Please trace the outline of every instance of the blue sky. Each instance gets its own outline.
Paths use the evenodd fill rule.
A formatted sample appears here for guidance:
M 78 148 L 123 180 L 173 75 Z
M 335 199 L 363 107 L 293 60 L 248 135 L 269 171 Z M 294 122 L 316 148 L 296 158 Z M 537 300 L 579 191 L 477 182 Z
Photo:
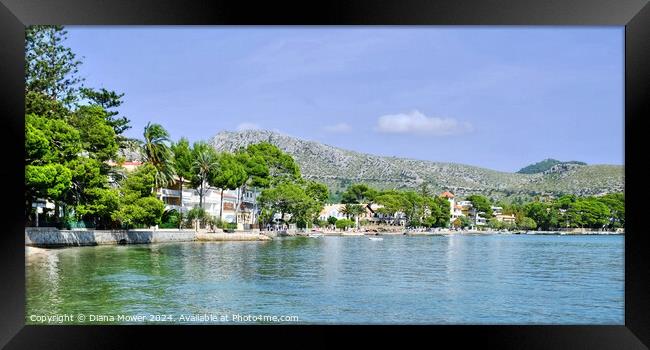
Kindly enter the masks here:
M 68 45 L 84 60 L 80 72 L 89 87 L 102 87 L 126 93 L 121 112 L 132 120 L 129 136 L 140 137 L 147 121 L 159 122 L 169 130 L 174 140 L 184 136 L 193 141 L 212 138 L 218 131 L 251 128 L 267 129 L 348 149 L 381 155 L 463 163 L 512 172 L 526 165 L 549 157 L 564 160 L 579 160 L 594 164 L 623 164 L 624 134 L 624 27 L 189 27 L 68 27 Z

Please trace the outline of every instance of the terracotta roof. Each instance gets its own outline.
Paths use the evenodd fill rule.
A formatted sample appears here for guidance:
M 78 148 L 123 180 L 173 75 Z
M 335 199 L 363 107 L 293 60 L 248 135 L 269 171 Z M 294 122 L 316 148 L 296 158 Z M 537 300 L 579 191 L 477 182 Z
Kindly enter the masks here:
M 454 198 L 455 196 L 450 192 L 446 191 L 444 192 L 439 196 L 449 198 Z

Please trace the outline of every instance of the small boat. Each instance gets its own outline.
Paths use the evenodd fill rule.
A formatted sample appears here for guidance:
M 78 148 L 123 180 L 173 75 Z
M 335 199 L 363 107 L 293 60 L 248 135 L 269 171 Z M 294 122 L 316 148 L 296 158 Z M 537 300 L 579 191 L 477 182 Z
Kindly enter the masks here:
M 381 241 L 384 239 L 381 237 L 368 237 L 369 240 L 376 241 Z
M 307 235 L 309 236 L 307 237 L 316 238 L 320 238 L 324 236 L 322 233 L 311 233 Z

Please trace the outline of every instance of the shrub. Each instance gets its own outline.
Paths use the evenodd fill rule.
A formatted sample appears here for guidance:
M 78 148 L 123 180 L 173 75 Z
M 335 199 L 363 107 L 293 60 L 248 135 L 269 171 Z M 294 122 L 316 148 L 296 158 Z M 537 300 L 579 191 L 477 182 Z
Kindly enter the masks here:
M 298 218 L 296 221 L 296 226 L 301 229 L 303 229 L 307 227 L 307 221 L 303 218 Z
M 451 224 L 455 227 L 460 228 L 470 227 L 472 224 L 471 220 L 465 216 L 461 216 L 454 220 L 455 221 Z
M 536 222 L 532 219 L 528 217 L 524 217 L 517 221 L 517 227 L 524 230 L 533 230 L 537 228 L 537 226 Z
M 173 210 L 168 210 L 164 212 L 162 216 L 161 223 L 158 227 L 165 228 L 178 228 L 180 219 L 180 214 L 177 210 L 171 209 Z
M 495 230 L 499 230 L 505 228 L 506 225 L 502 222 L 496 219 L 496 218 L 492 218 L 488 220 L 488 227 Z
M 221 228 L 226 232 L 235 232 L 233 231 L 237 229 L 237 224 L 235 223 L 223 222 Z
M 354 222 L 352 220 L 348 219 L 342 219 L 336 221 L 336 227 L 339 229 L 346 229 L 354 226 Z

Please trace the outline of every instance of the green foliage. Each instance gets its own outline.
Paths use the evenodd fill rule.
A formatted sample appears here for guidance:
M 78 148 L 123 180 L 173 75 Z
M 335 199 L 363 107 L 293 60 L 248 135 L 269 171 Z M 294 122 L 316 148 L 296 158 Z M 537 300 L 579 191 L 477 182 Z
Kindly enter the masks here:
M 326 203 L 329 197 L 329 191 L 326 185 L 313 181 L 305 181 L 306 185 L 305 189 L 306 195 L 313 199 L 317 202 L 322 204 Z
M 120 208 L 112 216 L 114 220 L 117 220 L 127 227 L 131 227 L 139 225 L 150 226 L 154 226 L 160 224 L 162 215 L 164 210 L 164 203 L 156 198 L 154 197 L 141 197 L 132 202 L 122 202 Z
M 78 130 L 62 119 L 52 119 L 31 114 L 26 116 L 26 161 L 30 164 L 62 163 L 76 158 L 82 150 L 82 143 L 81 136 Z
M 354 221 L 353 221 L 349 219 L 343 219 L 336 221 L 335 226 L 336 224 L 336 228 L 345 230 L 346 229 L 351 228 L 355 225 Z
M 388 190 L 380 193 L 375 199 L 377 203 L 384 206 L 378 210 L 381 214 L 388 215 L 392 215 L 400 211 L 407 205 L 401 193 L 397 191 L 393 190 Z
M 84 80 L 77 75 L 80 63 L 70 48 L 64 46 L 64 42 L 67 38 L 67 33 L 62 26 L 42 25 L 34 25 L 26 27 L 25 54 L 25 83 L 26 91 L 38 92 L 47 96 L 51 99 L 59 101 L 66 105 L 70 105 L 78 99 L 77 86 Z
M 82 157 L 79 157 L 64 164 L 71 171 L 72 177 L 71 186 L 67 192 L 66 203 L 71 204 L 78 205 L 82 203 L 86 203 L 89 198 L 87 195 L 87 191 L 98 188 L 104 188 L 108 180 L 106 175 L 103 174 L 102 169 L 102 163 L 95 159 Z
M 431 214 L 435 219 L 434 224 L 438 227 L 447 227 L 450 222 L 450 215 L 451 209 L 450 205 L 451 205 L 447 199 L 443 197 L 435 197 L 435 205 L 431 206 L 432 214 Z
M 480 195 L 472 195 L 468 197 L 467 196 L 467 200 L 472 202 L 473 207 L 479 211 L 486 213 L 482 216 L 487 218 L 492 216 L 492 212 L 490 200 L 484 196 Z
M 245 167 L 236 156 L 230 153 L 222 153 L 217 156 L 217 165 L 215 171 L 210 174 L 210 178 L 208 180 L 209 184 L 214 187 L 232 190 L 239 188 L 246 182 L 248 175 Z
M 384 206 L 376 210 L 381 214 L 391 216 L 397 213 L 403 213 L 406 219 L 408 226 L 415 227 L 445 227 L 449 225 L 450 215 L 450 205 L 447 199 L 439 197 L 432 197 L 425 186 L 418 192 L 410 190 L 404 191 L 390 190 L 378 192 L 374 199 L 376 203 Z
M 577 197 L 574 195 L 563 195 L 555 201 L 555 206 L 560 209 L 567 209 L 576 201 Z
M 56 119 L 64 119 L 71 114 L 71 111 L 59 101 L 55 100 L 40 92 L 32 91 L 26 91 L 25 96 L 25 115 L 28 115 L 32 114 L 44 117 Z
M 625 199 L 623 193 L 611 193 L 598 198 L 599 201 L 608 207 L 611 217 L 608 226 L 613 229 L 625 227 Z
M 173 210 L 165 210 L 161 218 L 160 228 L 178 228 L 180 223 L 181 218 L 181 214 L 177 210 L 171 209 Z
M 122 181 L 121 186 L 122 193 L 125 195 L 140 197 L 144 197 L 153 196 L 153 191 L 155 183 L 155 174 L 156 170 L 151 164 L 144 164 L 135 171 L 131 173 Z
M 361 204 L 372 203 L 375 198 L 378 194 L 377 191 L 364 184 L 353 184 L 348 187 L 345 192 L 342 193 L 341 198 L 341 203 L 357 204 Z
M 148 123 L 143 130 L 144 141 L 142 144 L 142 153 L 144 157 L 144 162 L 152 165 L 155 169 L 155 187 L 160 188 L 173 183 L 175 174 L 173 159 L 173 155 L 170 148 L 169 133 L 159 124 Z
M 589 197 L 591 198 L 582 198 L 577 200 L 569 206 L 569 208 L 566 213 L 566 217 L 572 227 L 589 228 L 602 228 L 608 225 L 612 216 L 608 206 L 604 204 L 597 198 Z
M 488 227 L 495 230 L 500 230 L 504 228 L 505 228 L 506 225 L 502 222 L 498 220 L 495 218 L 490 218 L 487 222 Z
M 407 225 L 414 227 L 422 226 L 423 219 L 425 215 L 424 210 L 425 202 L 429 198 L 424 198 L 414 191 L 410 190 L 402 192 L 403 202 L 403 206 L 401 211 L 405 214 L 407 221 Z
M 127 227 L 132 227 L 138 225 L 152 226 L 160 224 L 164 209 L 164 203 L 155 197 L 153 191 L 156 169 L 150 164 L 145 164 L 125 178 L 120 185 L 120 194 L 119 209 L 111 215 L 112 219 L 118 221 Z
M 172 153 L 175 173 L 179 177 L 180 195 L 180 201 L 183 202 L 183 185 L 186 180 L 192 180 L 193 176 L 192 168 L 193 158 L 192 151 L 190 147 L 189 142 L 186 138 L 181 138 L 178 143 L 173 143 L 170 148 Z M 182 211 L 179 215 L 178 223 L 180 228 L 182 222 Z
M 267 207 L 262 207 L 257 217 L 260 225 L 260 227 L 264 227 L 271 223 L 272 220 L 275 213 L 273 208 Z
M 457 218 L 452 222 L 452 226 L 458 228 L 464 228 L 471 227 L 473 223 L 472 222 L 468 217 L 464 216 L 461 216 Z
M 517 228 L 524 230 L 535 230 L 537 227 L 537 223 L 531 218 L 527 217 L 523 217 L 521 218 L 516 220 L 516 224 Z
M 242 179 L 236 178 L 238 183 L 237 187 L 251 186 L 255 187 L 266 188 L 271 185 L 270 173 L 265 158 L 258 154 L 251 154 L 245 149 L 239 151 L 234 155 L 236 160 L 244 170 L 245 175 Z
M 524 206 L 524 211 L 525 215 L 533 220 L 538 226 L 542 230 L 548 230 L 559 227 L 559 212 L 553 207 L 552 203 L 545 203 L 536 201 L 529 203 Z
M 27 165 L 25 169 L 25 178 L 26 192 L 27 196 L 34 198 L 42 198 L 57 201 L 61 200 L 71 186 L 72 180 L 72 171 L 61 164 L 54 163 L 43 165 Z
M 86 191 L 87 201 L 80 204 L 75 208 L 78 215 L 88 221 L 95 221 L 95 227 L 108 227 L 112 226 L 112 215 L 119 209 L 120 203 L 120 195 L 118 189 L 108 188 L 92 188 Z
M 192 165 L 194 160 L 191 148 L 190 149 L 189 141 L 185 138 L 181 138 L 178 142 L 171 145 L 171 149 L 173 156 L 173 160 L 176 173 L 179 178 L 186 180 L 191 180 L 193 176 Z
M 192 220 L 200 220 L 204 219 L 208 215 L 204 208 L 198 207 L 194 207 L 188 211 L 186 218 L 191 221 Z
M 50 141 L 45 130 L 42 130 L 27 122 L 25 126 L 25 160 L 27 164 L 43 163 L 49 154 L 50 150 Z
M 192 174 L 191 181 L 193 186 L 198 189 L 200 200 L 199 206 L 203 207 L 203 198 L 205 194 L 206 186 L 211 178 L 213 178 L 218 169 L 219 164 L 217 154 L 215 150 L 205 142 L 197 142 L 193 145 L 192 152 L 192 157 L 193 159 L 191 169 Z
M 122 99 L 124 95 L 102 88 L 98 90 L 90 88 L 82 87 L 80 91 L 81 96 L 90 102 L 90 104 L 100 107 L 105 113 L 105 121 L 113 130 L 116 136 L 116 140 L 120 143 L 124 142 L 126 139 L 120 136 L 126 131 L 131 128 L 129 124 L 129 119 L 123 116 L 118 117 L 119 113 L 115 108 L 121 106 L 123 102 Z
M 76 75 L 78 67 L 81 63 L 70 49 L 65 46 L 66 33 L 62 26 L 31 26 L 26 29 L 25 55 L 26 59 L 25 70 L 26 89 L 25 94 L 25 149 L 26 219 L 32 217 L 31 203 L 40 199 L 52 200 L 57 208 L 61 208 L 66 218 L 64 222 L 72 223 L 81 220 L 99 227 L 114 227 L 116 217 L 126 224 L 149 223 L 156 222 L 157 210 L 162 207 L 162 202 L 150 198 L 152 189 L 143 173 L 136 173 L 129 179 L 120 180 L 120 190 L 109 187 L 109 175 L 113 176 L 112 185 L 116 184 L 118 171 L 107 163 L 118 158 L 117 153 L 121 140 L 119 135 L 128 128 L 128 119 L 118 116 L 115 108 L 120 107 L 122 95 L 103 89 L 79 88 L 82 79 Z
M 331 225 L 335 225 L 338 220 L 337 218 L 333 216 L 329 216 L 327 219 L 327 223 Z
M 261 221 L 267 224 L 276 213 L 281 214 L 281 220 L 285 219 L 286 214 L 291 214 L 291 220 L 302 227 L 306 227 L 315 220 L 322 209 L 329 196 L 329 190 L 325 185 L 312 181 L 306 181 L 301 178 L 299 169 L 293 158 L 276 147 L 266 142 L 250 145 L 245 149 L 238 151 L 234 158 L 225 155 L 221 157 L 222 165 L 232 164 L 231 170 L 222 170 L 223 183 L 230 183 L 238 184 L 242 187 L 251 186 L 264 188 L 258 199 L 262 214 Z
M 285 214 L 300 214 L 308 205 L 309 199 L 303 189 L 297 184 L 289 182 L 285 182 L 273 187 L 263 190 L 258 198 L 260 206 L 267 208 L 276 213 L 280 213 L 284 219 Z
M 361 205 L 357 204 L 353 204 L 347 203 L 349 204 L 345 204 L 340 210 L 340 213 L 344 215 L 349 219 L 357 216 L 363 213 L 365 208 Z
M 261 143 L 252 144 L 247 147 L 245 152 L 256 165 L 262 164 L 266 167 L 268 174 L 265 180 L 265 172 L 262 168 L 248 170 L 258 170 L 248 172 L 255 175 L 255 180 L 259 182 L 253 186 L 262 187 L 266 187 L 264 182 L 269 181 L 273 184 L 288 181 L 294 181 L 301 178 L 300 169 L 294 159 L 288 154 L 283 152 L 277 147 L 267 142 L 259 142 Z
M 304 229 L 308 227 L 308 221 L 303 217 L 299 217 L 295 219 L 296 227 L 300 229 Z
M 82 106 L 69 118 L 69 125 L 79 131 L 81 140 L 82 147 L 91 157 L 100 161 L 105 161 L 116 158 L 118 148 L 118 144 L 114 130 L 106 121 L 107 115 L 104 109 L 99 106 Z

